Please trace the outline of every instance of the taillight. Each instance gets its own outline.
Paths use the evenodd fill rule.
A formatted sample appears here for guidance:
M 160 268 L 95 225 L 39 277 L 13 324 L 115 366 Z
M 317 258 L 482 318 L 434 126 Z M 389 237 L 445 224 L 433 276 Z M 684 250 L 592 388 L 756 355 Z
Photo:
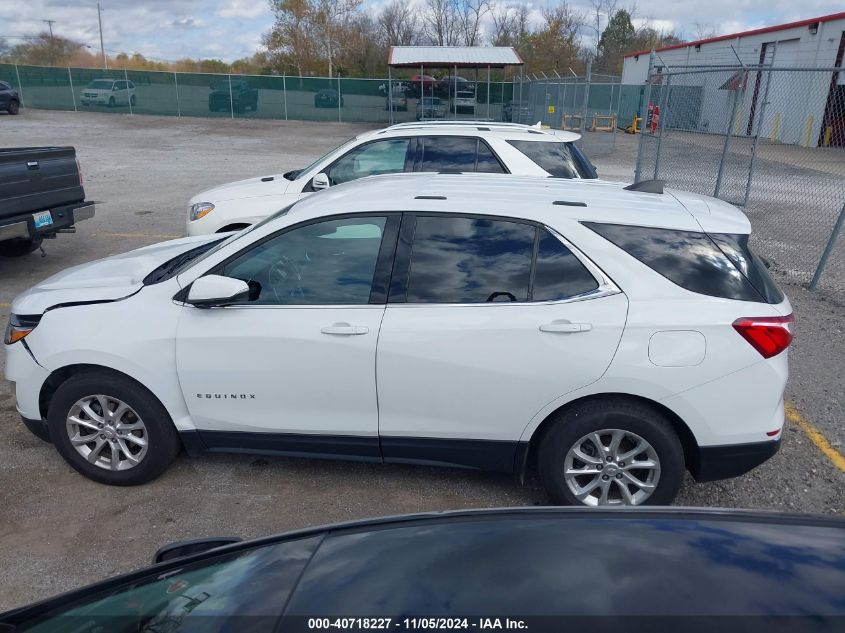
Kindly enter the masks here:
M 83 176 L 80 164 L 78 159 L 77 157 L 76 162 L 80 186 L 84 185 L 83 184 Z
M 782 317 L 746 317 L 740 318 L 733 322 L 734 329 L 744 338 L 765 358 L 770 358 L 784 351 L 791 343 L 793 336 L 791 328 L 794 318 L 792 314 Z

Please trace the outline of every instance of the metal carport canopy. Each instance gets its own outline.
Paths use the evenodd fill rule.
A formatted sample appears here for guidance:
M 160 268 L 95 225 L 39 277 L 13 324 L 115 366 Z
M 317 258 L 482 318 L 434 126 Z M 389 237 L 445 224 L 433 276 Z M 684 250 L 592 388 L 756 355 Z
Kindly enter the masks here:
M 413 67 L 418 68 L 422 66 L 434 67 L 493 68 L 503 68 L 507 66 L 522 66 L 524 62 L 513 47 L 440 46 L 392 46 L 389 53 L 388 65 L 392 67 Z

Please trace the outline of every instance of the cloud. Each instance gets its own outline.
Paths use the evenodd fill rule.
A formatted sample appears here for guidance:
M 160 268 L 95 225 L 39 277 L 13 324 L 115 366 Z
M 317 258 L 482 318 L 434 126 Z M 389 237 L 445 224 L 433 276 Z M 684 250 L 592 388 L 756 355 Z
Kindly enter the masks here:
M 272 24 L 272 14 L 266 0 L 101 0 L 105 46 L 109 52 L 138 52 L 150 58 L 173 60 L 185 57 L 217 57 L 229 62 L 254 53 L 262 35 Z M 638 0 L 635 18 L 656 27 L 674 31 L 689 39 L 694 38 L 699 27 L 723 34 L 842 11 L 842 0 L 751 0 L 709 0 L 705 2 L 667 2 L 663 0 Z M 54 32 L 99 49 L 97 12 L 94 0 L 82 4 L 77 0 L 0 0 L 0 19 L 5 35 L 34 35 L 47 28 L 42 19 L 55 20 Z M 546 0 L 502 0 L 514 4 L 527 1 L 531 4 L 531 22 L 539 23 L 541 9 L 547 5 Z M 588 16 L 593 11 L 590 0 L 570 0 L 570 6 Z M 589 46 L 595 42 L 595 32 L 586 26 L 582 33 L 582 44 Z M 365 0 L 364 8 L 373 12 L 388 0 Z M 420 7 L 423 0 L 406 0 L 413 6 Z M 483 28 L 489 32 L 489 25 L 486 21 Z M 604 15 L 601 26 L 607 23 Z
M 228 0 L 223 2 L 221 8 L 217 11 L 217 15 L 228 18 L 238 17 L 243 18 L 254 18 L 263 15 L 270 15 L 270 10 L 268 4 L 259 0 Z

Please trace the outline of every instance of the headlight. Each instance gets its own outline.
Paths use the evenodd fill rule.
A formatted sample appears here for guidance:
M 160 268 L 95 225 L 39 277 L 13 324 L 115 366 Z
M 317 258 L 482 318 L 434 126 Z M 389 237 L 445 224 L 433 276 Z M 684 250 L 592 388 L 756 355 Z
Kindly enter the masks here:
M 11 314 L 9 323 L 6 329 L 4 339 L 5 344 L 10 345 L 26 337 L 38 324 L 40 320 L 40 315 L 32 316 L 24 315 L 26 316 Z
M 214 204 L 206 202 L 199 202 L 201 203 L 196 203 L 190 206 L 189 211 L 189 218 L 191 221 L 198 220 L 214 210 L 215 206 Z

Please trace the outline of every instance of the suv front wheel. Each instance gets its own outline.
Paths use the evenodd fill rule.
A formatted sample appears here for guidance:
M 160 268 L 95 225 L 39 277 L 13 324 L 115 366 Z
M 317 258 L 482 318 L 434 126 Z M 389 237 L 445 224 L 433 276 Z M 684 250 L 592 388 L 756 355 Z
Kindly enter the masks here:
M 168 467 L 180 449 L 180 440 L 168 413 L 153 395 L 142 386 L 123 376 L 97 372 L 87 372 L 70 378 L 57 389 L 51 401 L 47 416 L 50 435 L 57 450 L 70 465 L 82 474 L 98 482 L 113 485 L 135 485 L 145 483 L 157 477 Z
M 569 505 L 606 506 L 649 505 L 669 505 L 678 493 L 683 479 L 684 455 L 678 436 L 664 416 L 645 404 L 621 400 L 586 402 L 560 413 L 539 447 L 538 462 L 540 477 L 554 502 Z

